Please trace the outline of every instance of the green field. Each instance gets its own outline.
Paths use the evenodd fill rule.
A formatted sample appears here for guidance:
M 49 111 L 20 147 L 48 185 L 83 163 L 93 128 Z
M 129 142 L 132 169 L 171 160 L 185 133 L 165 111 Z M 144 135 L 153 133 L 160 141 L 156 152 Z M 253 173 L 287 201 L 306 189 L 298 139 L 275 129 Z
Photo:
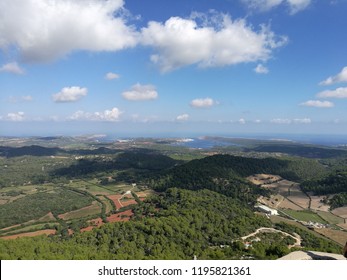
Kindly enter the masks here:
M 327 222 L 321 217 L 317 214 L 308 210 L 299 211 L 287 209 L 286 209 L 281 210 L 281 211 L 293 218 L 300 221 L 310 222 L 316 222 L 324 224 Z
M 328 222 L 330 224 L 335 224 L 344 223 L 344 219 L 329 212 L 319 211 L 317 211 L 317 214 L 322 218 Z
M 93 200 L 91 197 L 61 188 L 57 188 L 50 192 L 41 192 L 26 196 L 18 199 L 13 202 L 2 205 L 0 205 L 0 228 L 4 228 L 10 226 L 23 223 L 32 220 L 41 218 L 49 212 L 56 214 L 60 214 L 78 209 L 90 205 Z
M 101 207 L 99 203 L 93 202 L 93 204 L 76 210 L 69 212 L 66 213 L 62 215 L 62 218 L 65 220 L 79 219 L 82 218 L 89 216 L 97 215 L 101 213 Z

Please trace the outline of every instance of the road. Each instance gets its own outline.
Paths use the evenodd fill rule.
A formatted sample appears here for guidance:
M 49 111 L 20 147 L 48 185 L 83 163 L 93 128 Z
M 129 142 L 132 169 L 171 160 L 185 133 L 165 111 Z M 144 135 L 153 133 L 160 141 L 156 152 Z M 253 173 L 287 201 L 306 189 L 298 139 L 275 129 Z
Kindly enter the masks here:
M 301 238 L 298 234 L 294 233 L 294 235 L 272 228 L 260 227 L 262 228 L 259 228 L 254 232 L 246 236 L 241 237 L 242 240 L 246 240 L 248 238 L 252 236 L 254 236 L 261 232 L 280 233 L 286 236 L 288 236 L 294 239 L 295 241 L 296 242 L 292 245 L 289 245 L 288 248 L 296 247 L 300 247 L 301 245 Z

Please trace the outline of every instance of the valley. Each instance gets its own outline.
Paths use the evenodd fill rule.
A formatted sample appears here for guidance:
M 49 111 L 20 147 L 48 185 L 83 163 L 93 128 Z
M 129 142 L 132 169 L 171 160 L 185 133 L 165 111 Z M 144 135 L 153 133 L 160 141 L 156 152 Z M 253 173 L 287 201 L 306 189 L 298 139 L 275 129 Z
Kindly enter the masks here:
M 276 259 L 295 250 L 310 249 L 338 253 L 347 240 L 346 212 L 347 203 L 333 201 L 336 194 L 331 191 L 327 194 L 316 193 L 312 187 L 316 181 L 322 185 L 328 180 L 335 180 L 335 188 L 343 189 L 341 176 L 346 168 L 344 164 L 344 154 L 327 158 L 337 148 L 318 148 L 325 153 L 322 158 L 302 157 L 288 153 L 288 142 L 283 143 L 283 151 L 279 151 L 282 144 L 276 140 L 276 152 L 258 151 L 261 145 L 273 145 L 272 141 L 233 140 L 238 144 L 226 145 L 230 139 L 223 139 L 224 146 L 215 145 L 204 148 L 173 145 L 177 139 L 136 139 L 124 141 L 103 142 L 87 139 L 55 137 L 45 139 L 1 139 L 0 158 L 0 244 L 2 259 L 59 259 L 191 259 L 194 255 L 201 259 Z M 260 204 L 278 210 L 278 217 L 262 213 L 256 206 Z M 301 153 L 305 154 L 306 145 L 299 146 L 296 142 L 295 147 L 300 146 Z M 340 180 L 336 182 L 334 175 L 337 171 Z M 26 252 L 19 248 L 29 248 Z M 51 248 L 49 252 L 41 248 Z

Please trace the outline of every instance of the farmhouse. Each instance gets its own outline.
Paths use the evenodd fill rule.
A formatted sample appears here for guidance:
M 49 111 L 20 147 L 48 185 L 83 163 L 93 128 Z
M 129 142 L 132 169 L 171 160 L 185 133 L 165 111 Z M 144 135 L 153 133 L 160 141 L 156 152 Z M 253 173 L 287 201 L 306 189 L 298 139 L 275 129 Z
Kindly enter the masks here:
M 270 208 L 264 205 L 257 205 L 254 207 L 260 210 L 260 211 L 270 215 L 278 215 L 278 214 L 277 210 Z

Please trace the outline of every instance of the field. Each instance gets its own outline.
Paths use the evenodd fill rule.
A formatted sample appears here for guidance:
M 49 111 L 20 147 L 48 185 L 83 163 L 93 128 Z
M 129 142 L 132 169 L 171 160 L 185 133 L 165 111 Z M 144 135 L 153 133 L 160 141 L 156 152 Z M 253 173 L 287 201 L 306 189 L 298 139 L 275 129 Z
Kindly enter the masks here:
M 315 222 L 319 223 L 324 224 L 327 222 L 320 217 L 320 216 L 313 212 L 306 210 L 298 211 L 287 209 L 282 209 L 281 211 L 293 218 L 300 221 L 310 222 Z
M 310 195 L 311 199 L 311 209 L 313 210 L 324 211 L 328 212 L 330 207 L 330 206 L 323 203 L 322 202 L 323 197 L 321 196 L 316 196 Z
M 303 208 L 296 204 L 295 204 L 287 199 L 285 199 L 279 204 L 279 208 L 287 209 L 296 210 L 303 210 Z
M 62 214 L 61 213 L 58 217 L 61 219 L 66 220 L 77 219 L 88 216 L 95 215 L 99 214 L 101 212 L 101 208 L 98 202 L 94 201 L 93 201 L 91 205 L 81 208 L 77 210 L 72 211 Z
M 347 220 L 347 206 L 345 207 L 340 207 L 333 210 L 332 213 L 339 216 L 343 218 L 346 218 Z
M 56 230 L 51 229 L 47 229 L 45 230 L 41 230 L 33 232 L 29 232 L 8 236 L 0 237 L 3 239 L 15 239 L 21 237 L 32 237 L 42 235 L 48 235 L 55 234 L 56 232 Z
M 329 212 L 321 211 L 319 211 L 315 212 L 326 221 L 330 224 L 339 224 L 344 222 L 344 219 Z
M 298 184 L 293 184 L 295 185 L 291 185 L 289 190 L 289 194 L 287 197 L 287 199 L 298 205 L 303 208 L 306 209 L 309 207 L 309 197 L 301 191 L 301 190 Z M 282 185 L 282 182 L 281 183 Z
M 336 230 L 327 228 L 323 228 L 321 229 L 315 229 L 315 231 L 327 237 L 332 240 L 333 240 L 343 246 L 346 244 L 347 240 L 347 233 L 346 231 Z

